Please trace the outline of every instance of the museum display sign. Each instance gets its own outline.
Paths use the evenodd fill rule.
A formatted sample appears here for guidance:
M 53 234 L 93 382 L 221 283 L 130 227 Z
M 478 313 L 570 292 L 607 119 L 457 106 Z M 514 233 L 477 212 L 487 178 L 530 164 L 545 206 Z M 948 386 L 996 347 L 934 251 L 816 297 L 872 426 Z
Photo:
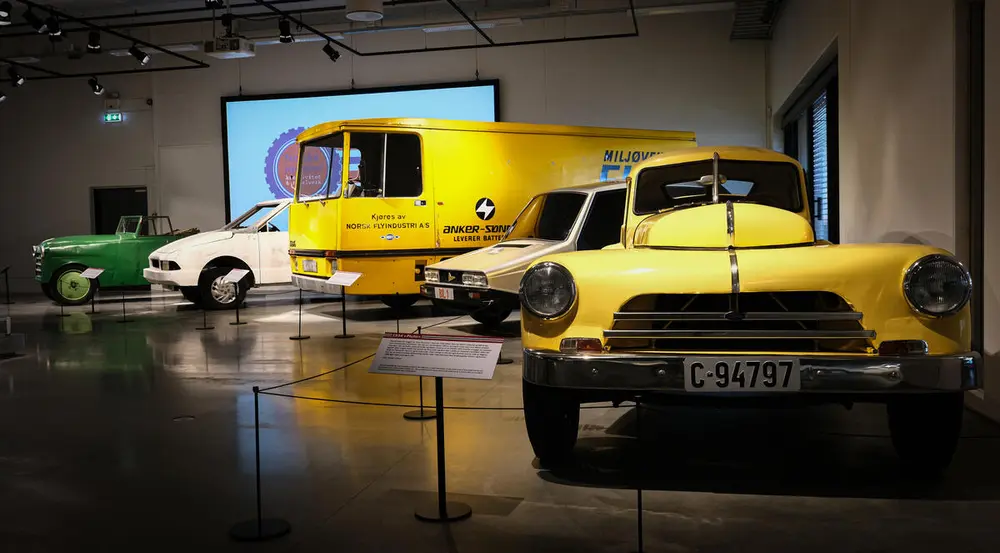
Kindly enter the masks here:
M 769 150 L 738 147 L 694 148 L 658 157 L 639 165 L 628 181 L 628 200 L 619 244 L 602 250 L 556 254 L 539 258 L 525 274 L 520 287 L 524 355 L 523 390 L 527 431 L 536 453 L 541 459 L 559 463 L 573 452 L 581 402 L 634 400 L 638 395 L 642 402 L 697 401 L 719 406 L 748 401 L 783 404 L 885 402 L 893 442 L 906 468 L 930 474 L 947 467 L 959 437 L 964 391 L 981 386 L 982 360 L 970 347 L 970 274 L 950 253 L 930 246 L 907 244 L 833 244 L 813 239 L 803 171 L 793 159 Z

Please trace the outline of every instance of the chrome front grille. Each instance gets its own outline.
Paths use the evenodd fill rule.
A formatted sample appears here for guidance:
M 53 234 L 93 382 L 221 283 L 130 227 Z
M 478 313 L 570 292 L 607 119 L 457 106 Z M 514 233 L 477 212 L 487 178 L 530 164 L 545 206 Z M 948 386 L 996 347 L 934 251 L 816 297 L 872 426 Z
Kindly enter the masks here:
M 603 333 L 611 350 L 647 349 L 652 350 L 675 351 L 866 352 L 876 332 L 864 328 L 861 323 L 864 314 L 855 311 L 838 295 L 826 292 L 778 292 L 774 293 L 706 294 L 665 294 L 640 296 L 629 301 L 615 314 L 612 328 Z
M 42 253 L 41 248 L 37 247 L 33 247 L 34 268 L 35 276 L 38 277 L 42 274 Z

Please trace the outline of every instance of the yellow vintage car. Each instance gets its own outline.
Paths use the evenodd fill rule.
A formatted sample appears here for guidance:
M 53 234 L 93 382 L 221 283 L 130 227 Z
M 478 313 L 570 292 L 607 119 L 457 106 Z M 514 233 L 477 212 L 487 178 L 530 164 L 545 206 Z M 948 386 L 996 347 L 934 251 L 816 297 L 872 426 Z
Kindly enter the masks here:
M 933 474 L 947 467 L 957 443 L 963 410 L 963 391 L 981 387 L 982 358 L 970 349 L 970 274 L 950 253 L 930 246 L 903 244 L 835 244 L 814 240 L 803 172 L 796 160 L 770 150 L 741 147 L 709 147 L 683 150 L 653 158 L 635 167 L 630 178 L 621 242 L 605 249 L 543 256 L 526 271 L 520 286 L 524 354 L 523 393 L 527 431 L 537 457 L 548 464 L 567 461 L 575 445 L 581 403 L 606 401 L 687 402 L 727 405 L 749 401 L 799 404 L 871 402 L 886 403 L 892 441 L 906 469 Z

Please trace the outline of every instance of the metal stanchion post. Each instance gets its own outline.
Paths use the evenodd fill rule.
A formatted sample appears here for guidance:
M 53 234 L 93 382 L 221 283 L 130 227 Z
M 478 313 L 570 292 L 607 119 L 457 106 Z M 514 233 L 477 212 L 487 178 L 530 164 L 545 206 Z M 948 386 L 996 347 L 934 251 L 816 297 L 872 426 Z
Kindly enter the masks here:
M 196 330 L 210 330 L 216 328 L 213 326 L 209 326 L 207 322 L 207 311 L 202 306 L 203 319 L 203 323 L 201 327 L 196 327 Z
M 230 537 L 239 541 L 262 541 L 277 538 L 288 534 L 291 530 L 290 524 L 282 519 L 262 517 L 262 509 L 260 475 L 260 450 L 259 427 L 259 387 L 253 386 L 254 408 L 255 458 L 256 493 L 256 519 L 249 520 L 238 523 L 230 529 Z
M 237 326 L 244 325 L 248 324 L 245 322 L 241 322 L 240 319 L 240 307 L 238 302 L 237 301 L 236 310 L 236 320 L 233 322 L 228 323 L 232 326 Z
M 640 473 L 640 480 L 636 487 L 637 495 L 636 501 L 637 509 L 637 553 L 644 553 L 643 532 L 643 494 L 641 484 L 642 475 Z M 641 414 L 642 410 L 641 397 L 637 396 L 635 399 L 636 405 L 636 433 L 640 451 L 639 455 L 640 463 L 646 458 L 643 454 L 643 442 L 641 430 Z
M 435 418 L 436 416 L 435 412 L 429 411 L 425 411 L 424 406 L 423 375 L 419 377 L 419 390 L 420 398 L 419 403 L 420 407 L 419 410 L 414 410 L 404 413 L 403 418 L 407 420 L 427 420 Z M 422 334 L 422 328 L 418 325 L 417 332 L 418 336 Z
M 9 265 L 3 269 L 4 278 L 5 302 L 6 305 L 10 305 L 14 303 L 10 298 L 9 275 Z
M 298 330 L 297 335 L 288 337 L 292 340 L 305 340 L 311 337 L 302 335 L 302 307 L 303 299 L 302 290 L 300 287 L 299 291 L 298 308 Z
M 445 447 L 443 385 L 443 377 L 435 377 L 436 416 L 437 452 L 438 497 L 436 503 L 418 507 L 415 511 L 415 517 L 419 520 L 426 522 L 450 522 L 462 520 L 471 516 L 472 512 L 470 506 L 464 503 L 447 500 L 445 457 Z
M 123 290 L 122 295 L 122 319 L 118 323 L 127 323 L 132 320 L 126 318 L 126 300 L 125 293 Z
M 346 316 L 346 292 L 345 287 L 342 286 L 341 304 L 342 333 L 334 338 L 340 339 L 344 339 L 353 338 L 354 336 L 347 333 Z

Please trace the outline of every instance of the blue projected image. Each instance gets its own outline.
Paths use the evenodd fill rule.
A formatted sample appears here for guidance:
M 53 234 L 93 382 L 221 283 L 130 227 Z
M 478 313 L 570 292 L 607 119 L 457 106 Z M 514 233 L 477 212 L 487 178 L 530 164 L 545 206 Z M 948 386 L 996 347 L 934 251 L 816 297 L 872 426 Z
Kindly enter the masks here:
M 480 84 L 377 92 L 303 97 L 240 100 L 236 98 L 225 101 L 225 111 L 228 179 L 227 186 L 229 209 L 227 221 L 243 213 L 262 200 L 291 198 L 294 192 L 294 177 L 298 162 L 298 150 L 295 146 L 295 137 L 309 127 L 329 121 L 383 117 L 410 117 L 481 121 L 496 121 L 495 82 Z

